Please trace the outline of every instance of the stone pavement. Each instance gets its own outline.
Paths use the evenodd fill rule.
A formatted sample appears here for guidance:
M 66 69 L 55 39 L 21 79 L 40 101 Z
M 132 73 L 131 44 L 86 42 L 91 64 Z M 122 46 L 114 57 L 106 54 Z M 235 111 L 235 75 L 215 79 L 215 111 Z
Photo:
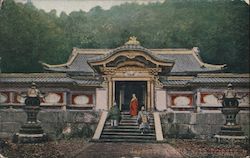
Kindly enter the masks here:
M 138 143 L 91 143 L 87 146 L 80 152 L 75 156 L 73 157 L 80 158 L 181 158 L 182 156 L 177 150 L 168 144 L 147 143 L 142 144 Z

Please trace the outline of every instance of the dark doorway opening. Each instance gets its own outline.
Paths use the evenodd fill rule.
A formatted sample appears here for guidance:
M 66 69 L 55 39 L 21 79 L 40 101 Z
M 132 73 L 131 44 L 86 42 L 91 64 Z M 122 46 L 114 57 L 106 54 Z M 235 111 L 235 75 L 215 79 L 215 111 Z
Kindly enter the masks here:
M 135 94 L 138 100 L 138 104 L 139 104 L 138 110 L 142 107 L 140 106 L 145 106 L 145 108 L 147 98 L 146 96 L 147 86 L 147 82 L 145 81 L 116 81 L 115 84 L 115 100 L 122 111 L 129 111 L 130 107 L 129 108 L 131 97 L 132 99 L 132 94 Z

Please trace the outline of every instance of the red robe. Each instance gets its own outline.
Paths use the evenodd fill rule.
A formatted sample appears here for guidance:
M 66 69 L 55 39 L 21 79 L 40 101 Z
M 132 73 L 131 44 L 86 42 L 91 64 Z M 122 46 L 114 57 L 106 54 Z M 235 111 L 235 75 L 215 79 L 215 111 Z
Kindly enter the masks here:
M 132 101 L 131 99 L 130 106 L 130 115 L 132 116 L 136 116 L 138 112 L 138 103 L 137 99 L 133 99 Z

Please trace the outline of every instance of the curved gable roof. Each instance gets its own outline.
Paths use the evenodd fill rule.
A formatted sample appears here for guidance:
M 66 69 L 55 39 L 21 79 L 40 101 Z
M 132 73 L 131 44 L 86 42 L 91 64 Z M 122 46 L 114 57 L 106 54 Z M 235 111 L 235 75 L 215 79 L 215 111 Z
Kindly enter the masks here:
M 94 62 L 103 61 L 116 54 L 120 52 L 127 51 L 139 51 L 144 53 L 151 57 L 153 59 L 157 61 L 164 62 L 172 62 L 172 63 L 176 60 L 166 58 L 162 58 L 159 56 L 155 54 L 149 50 L 139 45 L 126 45 L 122 46 L 112 50 L 108 53 L 101 56 L 97 56 L 93 58 L 91 58 L 87 61 L 90 63 Z

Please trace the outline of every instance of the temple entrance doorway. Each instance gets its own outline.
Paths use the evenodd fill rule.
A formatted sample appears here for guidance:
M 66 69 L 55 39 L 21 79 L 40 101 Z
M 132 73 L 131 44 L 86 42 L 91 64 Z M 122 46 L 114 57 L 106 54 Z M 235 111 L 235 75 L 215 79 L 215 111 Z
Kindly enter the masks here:
M 146 109 L 147 99 L 147 82 L 145 81 L 116 81 L 115 84 L 115 100 L 117 103 L 121 111 L 129 111 L 130 109 L 130 101 L 132 97 L 132 94 L 135 94 L 138 100 L 139 107 L 138 111 L 139 110 L 141 106 L 145 106 Z

